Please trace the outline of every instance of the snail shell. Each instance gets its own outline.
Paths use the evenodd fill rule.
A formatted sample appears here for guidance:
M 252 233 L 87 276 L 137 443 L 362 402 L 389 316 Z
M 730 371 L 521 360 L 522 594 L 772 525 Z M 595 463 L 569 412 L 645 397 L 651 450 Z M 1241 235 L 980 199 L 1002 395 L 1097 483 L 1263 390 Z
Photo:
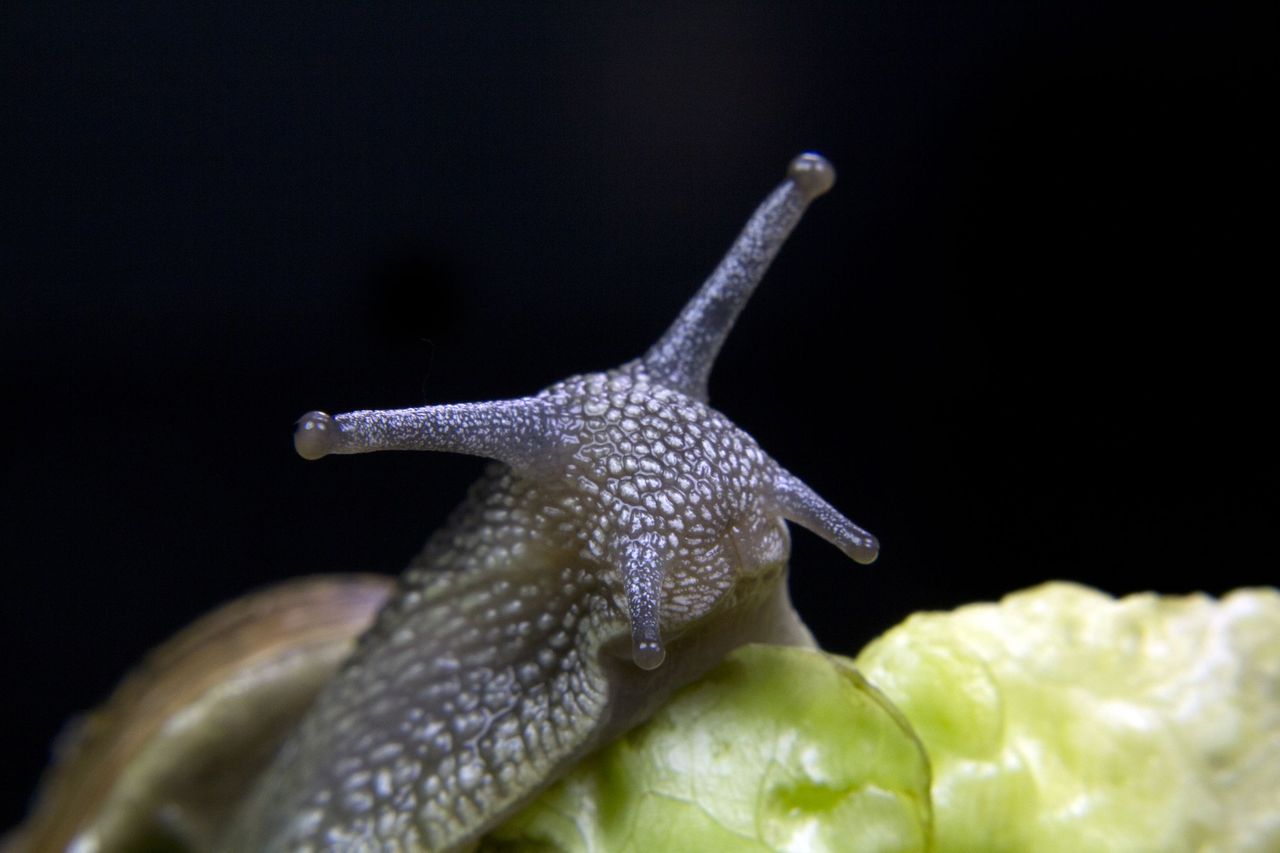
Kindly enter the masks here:
M 248 595 L 201 617 L 152 652 L 101 707 L 69 725 L 57 743 L 55 764 L 42 780 L 35 809 L 26 824 L 4 842 L 5 851 L 124 850 L 165 848 L 208 849 L 247 789 L 353 647 L 395 585 L 390 578 L 368 575 L 301 578 Z

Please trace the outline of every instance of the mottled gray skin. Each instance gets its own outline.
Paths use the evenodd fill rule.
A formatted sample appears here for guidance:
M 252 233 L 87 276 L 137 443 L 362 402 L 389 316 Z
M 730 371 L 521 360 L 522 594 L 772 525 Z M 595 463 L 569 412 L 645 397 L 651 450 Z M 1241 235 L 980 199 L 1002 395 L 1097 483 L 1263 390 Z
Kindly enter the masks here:
M 462 849 L 565 772 L 580 757 L 646 718 L 671 694 L 746 641 L 813 644 L 790 605 L 786 590 L 787 518 L 816 531 L 862 563 L 875 559 L 877 543 L 766 455 L 751 437 L 706 403 L 706 382 L 714 359 L 741 308 L 809 201 L 830 187 L 835 173 L 820 156 L 804 155 L 792 162 L 787 180 L 760 206 L 720 266 L 658 343 L 645 356 L 612 371 L 573 377 L 520 400 L 303 417 L 295 441 L 304 457 L 387 449 L 449 450 L 497 458 L 446 527 L 433 535 L 374 624 L 250 797 L 225 845 L 230 849 L 305 850 Z

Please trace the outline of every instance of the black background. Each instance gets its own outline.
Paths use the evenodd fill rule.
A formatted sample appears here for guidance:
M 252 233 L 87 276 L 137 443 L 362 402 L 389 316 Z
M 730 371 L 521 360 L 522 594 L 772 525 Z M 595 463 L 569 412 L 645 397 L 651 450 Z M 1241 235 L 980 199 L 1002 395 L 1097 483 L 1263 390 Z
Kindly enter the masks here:
M 797 604 L 826 646 L 848 652 L 916 609 L 950 607 L 1057 577 L 1111 590 L 1210 591 L 1275 581 L 1276 433 L 1268 411 L 1275 398 L 1275 176 L 1275 20 L 1229 3 L 1130 5 L 1072 2 L 651 5 L 351 4 L 77 5 L 7 3 L 0 17 L 3 70 L 0 363 L 5 406 L 0 519 L 4 825 L 16 821 L 52 738 L 67 716 L 96 702 L 144 651 L 215 604 L 279 578 L 350 569 L 397 572 L 455 503 L 482 463 L 462 457 L 394 453 L 305 463 L 291 451 L 291 425 L 299 414 L 527 394 L 567 374 L 611 366 L 641 352 L 677 313 L 796 152 L 820 150 L 839 168 L 837 188 L 814 205 L 741 321 L 713 377 L 713 401 L 830 501 L 883 539 L 881 561 L 862 569 L 808 534 L 795 535 L 792 583 Z

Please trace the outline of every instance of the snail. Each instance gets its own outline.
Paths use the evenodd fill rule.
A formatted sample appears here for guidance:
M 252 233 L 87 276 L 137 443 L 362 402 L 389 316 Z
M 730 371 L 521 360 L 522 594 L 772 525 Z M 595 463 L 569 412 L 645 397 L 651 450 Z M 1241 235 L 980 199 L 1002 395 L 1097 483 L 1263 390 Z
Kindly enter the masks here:
M 148 667 L 166 678 L 179 649 L 232 648 L 219 683 L 199 694 L 203 717 L 236 718 L 218 730 L 247 755 L 225 779 L 207 770 L 198 796 L 175 797 L 182 785 L 149 783 L 156 803 L 134 795 L 130 814 L 196 846 L 237 850 L 465 850 L 590 752 L 648 718 L 676 690 L 701 676 L 735 648 L 750 641 L 813 646 L 812 636 L 791 606 L 787 586 L 788 520 L 811 530 L 862 564 L 875 560 L 879 544 L 763 451 L 753 439 L 707 403 L 710 369 L 739 313 L 809 203 L 834 185 L 834 168 L 816 153 L 793 159 L 785 180 L 757 208 L 723 260 L 665 333 L 643 356 L 612 370 L 571 377 L 523 399 L 340 414 L 307 413 L 295 427 L 295 448 L 304 459 L 385 450 L 433 450 L 495 459 L 444 528 L 434 533 L 393 590 L 377 578 L 299 581 L 235 606 L 235 619 L 209 617 L 167 646 Z M 112 844 L 102 791 L 93 816 L 73 820 L 72 850 L 108 849 Z M 270 619 L 290 626 L 265 662 L 237 633 Z M 109 750 L 100 713 L 66 764 Z M 53 772 L 25 840 L 67 784 L 67 772 Z M 307 611 L 318 606 L 332 627 L 302 653 Z M 259 694 L 273 696 L 269 724 L 243 712 Z M 243 688 L 223 696 L 214 688 L 239 678 Z

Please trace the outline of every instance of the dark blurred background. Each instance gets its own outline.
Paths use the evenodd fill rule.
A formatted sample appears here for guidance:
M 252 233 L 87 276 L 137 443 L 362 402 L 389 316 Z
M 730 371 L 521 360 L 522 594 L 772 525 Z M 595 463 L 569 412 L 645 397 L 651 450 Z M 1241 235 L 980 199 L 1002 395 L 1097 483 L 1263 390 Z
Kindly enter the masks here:
M 1276 581 L 1277 456 L 1274 430 L 1276 233 L 1275 16 L 1228 3 L 1127 5 L 1072 2 L 898 2 L 667 5 L 385 4 L 7 4 L 1 13 L 0 364 L 5 409 L 0 526 L 3 740 L 1 827 L 17 821 L 56 731 L 73 712 L 94 705 L 145 651 L 216 604 L 273 581 L 315 571 L 398 571 L 455 504 L 483 463 L 464 457 L 394 454 L 302 462 L 291 449 L 292 422 L 303 412 L 497 398 L 528 393 L 571 373 L 612 366 L 641 352 L 677 313 L 796 152 L 820 150 L 840 169 L 835 191 L 815 204 L 742 319 L 713 376 L 712 401 L 839 508 L 883 539 L 881 561 L 863 569 L 803 531 L 795 535 L 792 582 L 796 603 L 827 647 L 850 652 L 912 611 L 990 598 L 1051 578 L 1071 578 L 1111 591 L 1211 592 Z

